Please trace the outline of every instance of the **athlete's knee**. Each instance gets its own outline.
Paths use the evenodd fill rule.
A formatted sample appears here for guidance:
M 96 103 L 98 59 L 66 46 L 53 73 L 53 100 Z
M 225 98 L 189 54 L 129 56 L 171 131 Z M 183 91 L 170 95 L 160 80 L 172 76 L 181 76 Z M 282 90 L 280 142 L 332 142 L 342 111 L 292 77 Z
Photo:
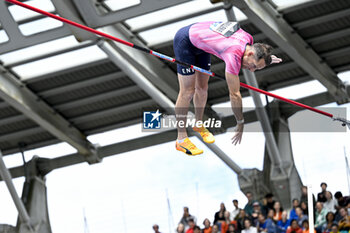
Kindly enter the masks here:
M 201 96 L 207 96 L 208 90 L 208 86 L 206 85 L 202 86 L 197 86 L 195 89 L 195 93 Z
M 179 95 L 179 96 L 185 100 L 190 101 L 191 101 L 193 97 L 195 92 L 195 88 L 185 88 L 187 89 L 180 90 Z

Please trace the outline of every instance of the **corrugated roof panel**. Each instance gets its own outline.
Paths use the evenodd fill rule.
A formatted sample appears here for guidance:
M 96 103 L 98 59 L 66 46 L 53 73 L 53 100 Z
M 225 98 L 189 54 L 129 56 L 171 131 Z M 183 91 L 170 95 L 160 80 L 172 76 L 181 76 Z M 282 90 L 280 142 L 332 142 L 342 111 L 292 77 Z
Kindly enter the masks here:
M 64 115 L 64 116 L 68 118 L 80 116 L 91 113 L 97 112 L 118 106 L 121 106 L 126 104 L 143 100 L 148 99 L 149 99 L 149 97 L 145 92 L 141 91 L 140 91 L 136 93 L 131 93 L 124 95 L 101 100 L 99 101 L 93 101 L 87 104 L 77 107 L 69 109 L 60 112 Z
M 34 147 L 38 147 L 54 143 L 60 141 L 53 136 L 49 133 L 44 131 L 43 132 L 35 133 L 31 135 L 26 135 L 26 136 L 21 138 L 21 137 L 17 138 L 17 140 L 4 140 L 0 141 L 0 148 L 6 153 L 12 152 L 19 151 L 18 146 L 19 141 L 20 142 L 24 142 L 28 145 L 25 149 L 31 149 Z
M 25 129 L 29 129 L 37 126 L 37 124 L 36 123 L 29 119 L 24 119 L 19 121 L 18 121 L 3 125 L 0 126 L 0 135 L 4 135 L 6 134 L 15 132 L 20 131 Z
M 20 114 L 17 110 L 12 107 L 8 105 L 3 106 L 5 107 L 0 108 L 0 119 L 5 118 L 12 116 L 16 116 L 16 115 Z
M 343 29 L 348 28 L 350 24 L 350 15 L 334 20 L 328 21 L 326 23 L 318 24 L 308 27 L 298 30 L 297 30 L 299 34 L 300 35 L 305 39 L 311 38 L 316 36 L 320 36 L 324 34 L 337 31 Z
M 77 122 L 75 125 L 79 128 L 82 129 L 83 132 L 88 131 L 95 130 L 99 128 L 101 128 L 123 122 L 130 121 L 137 119 L 139 119 L 141 124 L 142 119 L 143 111 L 148 109 L 149 110 L 160 109 L 161 113 L 166 111 L 161 111 L 161 109 L 157 104 L 153 103 L 154 104 L 146 105 L 143 108 L 139 108 L 125 112 L 121 113 L 117 112 L 113 112 L 115 113 L 109 115 L 105 115 L 97 119 L 82 122 L 82 123 Z
M 254 34 L 260 33 L 261 32 L 260 29 L 253 24 L 248 20 L 246 20 L 240 23 L 241 24 L 241 28 L 247 32 L 253 35 Z
M 121 78 L 114 80 L 110 80 L 106 82 L 99 83 L 85 87 L 72 90 L 57 95 L 49 96 L 45 99 L 46 101 L 52 105 L 55 105 L 79 99 L 79 98 L 83 98 L 105 92 L 115 90 L 133 85 L 134 85 L 133 81 L 128 78 L 124 77 L 126 78 Z
M 28 87 L 36 92 L 39 92 L 50 89 L 55 88 L 84 80 L 98 77 L 102 75 L 114 72 L 120 70 L 112 62 L 104 60 L 100 62 L 92 63 L 63 71 L 37 78 L 32 80 L 28 80 Z
M 336 49 L 337 49 L 350 46 L 350 36 L 345 36 L 347 37 L 337 38 L 339 39 L 329 40 L 329 41 L 313 45 L 312 46 L 316 52 L 321 53 L 322 53 L 335 50 Z
M 319 0 L 314 0 L 315 3 L 305 8 L 298 8 L 298 10 L 294 11 L 284 14 L 284 18 L 289 22 L 292 24 L 323 15 L 338 11 L 350 7 L 350 1 L 346 0 L 340 0 L 324 1 L 319 4 L 316 4 Z
M 350 58 L 349 54 L 344 54 L 343 56 L 339 56 L 335 58 L 327 59 L 327 63 L 333 68 L 349 64 L 350 62 Z

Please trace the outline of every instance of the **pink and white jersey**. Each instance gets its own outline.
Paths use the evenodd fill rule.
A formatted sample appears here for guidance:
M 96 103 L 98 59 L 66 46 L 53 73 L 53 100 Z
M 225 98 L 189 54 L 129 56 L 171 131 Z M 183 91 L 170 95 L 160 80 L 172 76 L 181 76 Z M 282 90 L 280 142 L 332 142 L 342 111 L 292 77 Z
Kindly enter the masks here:
M 190 28 L 189 33 L 189 37 L 192 44 L 196 47 L 206 52 L 214 55 L 221 59 L 225 62 L 226 66 L 225 71 L 234 75 L 238 75 L 241 67 L 241 63 L 245 50 L 247 44 L 253 45 L 253 37 L 242 29 L 240 29 L 233 34 L 233 35 L 229 37 L 225 37 L 216 32 L 215 32 L 210 29 L 210 25 L 216 22 L 211 21 L 209 22 L 201 22 L 193 24 Z

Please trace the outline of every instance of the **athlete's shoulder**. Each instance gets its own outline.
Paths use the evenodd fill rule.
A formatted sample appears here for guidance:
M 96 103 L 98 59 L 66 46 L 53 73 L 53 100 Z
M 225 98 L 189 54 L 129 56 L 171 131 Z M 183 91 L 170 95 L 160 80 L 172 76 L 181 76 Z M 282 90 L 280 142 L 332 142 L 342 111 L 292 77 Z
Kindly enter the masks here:
M 234 35 L 235 38 L 238 38 L 249 43 L 249 44 L 253 44 L 254 42 L 253 36 L 249 33 L 244 30 L 245 29 L 240 28 Z

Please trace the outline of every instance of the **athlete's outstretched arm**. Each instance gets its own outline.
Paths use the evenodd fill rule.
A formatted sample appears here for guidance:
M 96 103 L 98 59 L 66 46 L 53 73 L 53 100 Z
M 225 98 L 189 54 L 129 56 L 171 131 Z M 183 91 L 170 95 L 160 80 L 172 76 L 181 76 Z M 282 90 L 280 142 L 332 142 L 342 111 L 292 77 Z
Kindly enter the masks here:
M 228 85 L 229 92 L 231 104 L 232 109 L 237 121 L 238 122 L 243 122 L 239 124 L 237 124 L 236 131 L 236 132 L 232 139 L 232 143 L 235 145 L 241 142 L 243 131 L 244 125 L 244 121 L 242 107 L 242 99 L 240 91 L 240 82 L 239 77 L 238 75 L 234 75 L 226 72 L 225 74 L 227 83 Z

